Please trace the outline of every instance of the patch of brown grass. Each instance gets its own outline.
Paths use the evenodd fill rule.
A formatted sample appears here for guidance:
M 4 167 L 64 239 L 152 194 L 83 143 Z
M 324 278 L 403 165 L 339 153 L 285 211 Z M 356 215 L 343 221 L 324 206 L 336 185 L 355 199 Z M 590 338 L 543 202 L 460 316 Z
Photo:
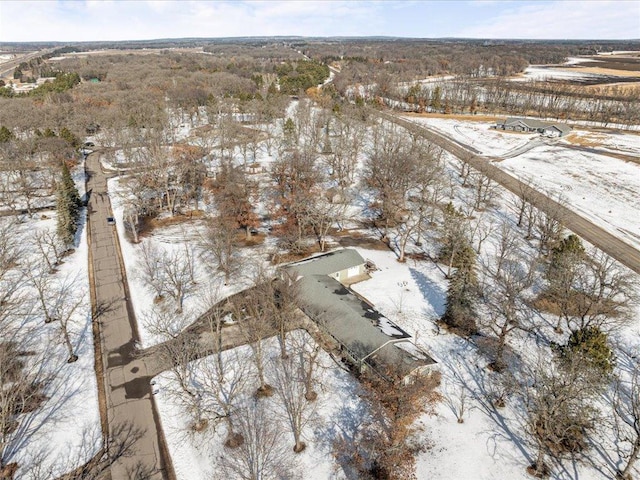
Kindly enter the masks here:
M 555 69 L 553 70 L 563 71 L 584 73 L 588 73 L 604 75 L 623 77 L 635 77 L 640 75 L 640 71 L 630 70 L 626 70 L 610 68 L 594 67 L 575 67 L 570 69 Z
M 416 261 L 431 261 L 430 257 L 427 253 L 423 252 L 420 252 L 416 253 L 406 253 L 405 256 L 408 260 L 409 259 Z
M 640 82 L 626 82 L 622 83 L 612 83 L 604 85 L 585 85 L 581 87 L 588 93 L 603 95 L 616 95 L 621 93 L 626 94 L 640 93 Z
M 139 236 L 142 237 L 150 233 L 154 230 L 159 228 L 163 228 L 184 223 L 187 223 L 193 220 L 204 218 L 205 212 L 200 210 L 189 211 L 187 214 L 177 214 L 171 217 L 153 218 L 147 218 L 142 220 Z
M 320 253 L 320 249 L 318 245 L 314 244 L 302 249 L 300 249 L 295 252 L 277 253 L 272 256 L 271 260 L 272 264 L 276 264 L 287 263 L 296 261 L 301 260 L 311 255 L 316 253 Z
M 389 248 L 388 244 L 379 239 L 373 238 L 364 234 L 360 231 L 352 231 L 344 230 L 340 232 L 335 232 L 334 235 L 338 237 L 338 244 L 343 247 L 359 247 L 374 250 L 388 250 Z
M 248 239 L 245 233 L 240 233 L 236 239 L 236 244 L 243 246 L 249 247 L 258 245 L 263 244 L 266 238 L 266 235 L 260 233 L 252 235 Z
M 593 147 L 602 146 L 603 144 L 604 137 L 600 135 L 594 133 L 590 133 L 586 135 L 577 135 L 576 133 L 572 133 L 563 138 L 569 143 L 585 147 Z
M 560 316 L 564 307 L 570 316 L 576 316 L 581 315 L 586 312 L 588 314 L 601 314 L 613 318 L 618 316 L 620 312 L 620 304 L 610 300 L 598 304 L 594 304 L 587 295 L 581 292 L 576 292 L 569 298 L 566 306 L 562 305 L 548 292 L 542 292 L 539 296 L 532 301 L 532 306 L 538 310 L 553 314 L 553 315 Z

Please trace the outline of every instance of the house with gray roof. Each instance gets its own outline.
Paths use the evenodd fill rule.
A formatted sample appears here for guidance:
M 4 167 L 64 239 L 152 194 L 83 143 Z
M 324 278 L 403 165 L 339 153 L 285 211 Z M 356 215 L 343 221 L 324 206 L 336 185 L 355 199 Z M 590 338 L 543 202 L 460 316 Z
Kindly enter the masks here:
M 366 262 L 355 249 L 343 249 L 289 264 L 284 267 L 290 278 L 299 283 L 299 294 L 300 308 L 326 333 L 335 339 L 340 345 L 344 358 L 351 362 L 359 371 L 370 368 L 383 375 L 387 372 L 393 372 L 403 377 L 418 370 L 436 363 L 433 359 L 413 343 L 409 334 L 376 310 L 371 303 L 348 287 L 351 283 L 368 278 Z
M 502 121 L 498 121 L 495 128 L 498 129 L 510 131 L 527 132 L 536 132 L 549 137 L 561 137 L 566 135 L 572 130 L 571 127 L 565 124 L 554 122 L 543 121 L 535 119 L 515 117 L 509 117 Z

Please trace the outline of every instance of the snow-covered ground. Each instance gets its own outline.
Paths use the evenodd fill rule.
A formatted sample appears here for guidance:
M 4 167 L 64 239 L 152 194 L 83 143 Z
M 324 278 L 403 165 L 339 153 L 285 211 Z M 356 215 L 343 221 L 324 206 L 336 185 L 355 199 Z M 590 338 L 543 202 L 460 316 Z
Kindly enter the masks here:
M 411 121 L 429 126 L 464 144 L 475 148 L 487 156 L 504 156 L 506 160 L 494 164 L 525 180 L 531 180 L 538 188 L 561 196 L 569 207 L 627 242 L 640 248 L 640 225 L 629 212 L 640 209 L 640 164 L 600 154 L 567 147 L 570 143 L 566 140 L 555 141 L 542 140 L 539 134 L 518 134 L 490 129 L 491 123 L 425 117 L 407 116 Z M 640 156 L 640 136 L 633 133 L 613 132 L 609 133 L 574 130 L 571 135 L 579 141 L 596 149 L 634 156 Z
M 38 314 L 33 320 L 38 326 L 31 340 L 35 350 L 35 358 L 43 354 L 43 363 L 38 367 L 54 375 L 45 392 L 48 397 L 41 408 L 24 416 L 17 432 L 23 440 L 5 460 L 21 465 L 15 478 L 48 478 L 55 478 L 85 463 L 101 446 L 101 435 L 94 361 L 93 341 L 88 280 L 88 254 L 86 238 L 85 211 L 81 215 L 81 226 L 75 239 L 75 251 L 64 258 L 63 263 L 50 276 L 51 282 L 49 292 L 57 291 L 60 285 L 72 286 L 72 292 L 64 301 L 68 304 L 78 301 L 79 305 L 68 322 L 69 335 L 78 360 L 73 363 L 66 363 L 69 355 L 62 339 L 57 321 L 45 326 L 42 315 Z M 25 219 L 17 235 L 25 235 L 24 242 L 31 241 L 35 231 L 47 229 L 54 232 L 56 227 L 56 211 L 45 211 L 31 219 Z M 73 173 L 80 193 L 84 193 L 84 168 L 76 168 Z M 3 217 L 2 222 L 11 220 Z M 35 291 L 30 293 L 35 299 Z M 28 263 L 31 259 L 22 259 Z
M 260 399 L 269 413 L 267 421 L 273 422 L 283 435 L 279 443 L 284 446 L 286 461 L 292 465 L 296 478 L 313 479 L 333 479 L 344 478 L 335 468 L 332 452 L 334 440 L 341 434 L 352 435 L 366 415 L 366 409 L 359 397 L 359 384 L 351 374 L 343 370 L 325 353 L 320 351 L 317 385 L 318 398 L 311 406 L 307 427 L 303 429 L 303 439 L 308 446 L 302 453 L 294 454 L 292 450 L 294 444 L 293 437 L 281 413 L 276 397 Z M 170 373 L 165 372 L 156 378 L 156 399 L 178 480 L 192 480 L 210 478 L 213 471 L 220 472 L 220 457 L 235 454 L 223 447 L 228 429 L 220 424 L 216 430 L 212 425 L 203 432 L 189 431 L 190 419 L 174 396 L 169 393 L 174 383 Z M 274 363 L 281 352 L 276 337 L 263 341 L 267 360 L 267 379 L 273 376 Z M 250 354 L 250 347 L 244 346 L 224 353 L 225 360 L 237 361 L 237 356 L 244 358 Z M 209 357 L 195 362 L 196 378 L 202 378 L 203 372 L 216 359 Z M 251 393 L 260 384 L 252 383 L 242 402 L 248 405 L 254 402 Z M 294 331 L 292 335 L 306 336 L 312 342 L 305 331 Z M 252 367 L 251 375 L 255 374 Z
M 373 261 L 378 269 L 369 280 L 356 284 L 352 288 L 375 304 L 378 310 L 412 335 L 418 344 L 438 361 L 437 367 L 442 374 L 442 383 L 439 389 L 444 399 L 437 405 L 435 415 L 424 415 L 417 424 L 431 446 L 417 457 L 417 478 L 440 480 L 476 479 L 481 480 L 530 478 L 524 469 L 533 461 L 535 450 L 524 431 L 524 420 L 521 408 L 515 400 L 502 408 L 494 408 L 487 399 L 500 376 L 486 368 L 488 361 L 473 344 L 438 327 L 435 322 L 444 312 L 447 285 L 442 273 L 434 264 L 411 260 L 400 264 L 391 252 L 358 249 L 362 256 Z M 555 467 L 551 478 L 567 480 L 571 479 L 600 480 L 611 478 L 610 466 L 599 455 L 593 455 L 597 468 L 567 460 Z M 511 340 L 519 353 L 534 356 L 536 351 L 535 341 L 523 334 L 518 334 Z M 640 321 L 636 320 L 620 333 L 620 338 L 637 346 L 640 332 Z M 611 433 L 608 426 L 600 425 L 600 438 L 615 462 L 615 447 L 609 440 Z M 466 410 L 463 423 L 457 423 L 461 395 L 465 396 Z M 600 407 L 606 412 L 608 405 L 604 402 Z
M 514 80 L 533 80 L 537 81 L 558 80 L 582 80 L 606 78 L 608 76 L 582 71 L 579 69 L 563 68 L 559 68 L 544 66 L 533 65 L 526 68 L 522 77 L 518 77 Z
M 612 157 L 563 148 L 559 145 L 537 147 L 517 157 L 507 159 L 495 164 L 522 179 L 530 179 L 537 187 L 563 197 L 570 208 L 637 248 L 640 248 L 640 224 L 635 216 L 630 213 L 640 211 L 640 165 Z
M 533 140 L 540 138 L 540 134 L 507 132 L 500 131 L 490 128 L 496 124 L 484 121 L 478 122 L 429 117 L 411 116 L 405 116 L 404 118 L 415 123 L 425 125 L 477 150 L 483 155 L 494 156 L 504 156 L 523 147 Z
M 434 415 L 424 415 L 417 424 L 421 439 L 430 446 L 417 457 L 417 479 L 528 479 L 525 469 L 532 461 L 535 450 L 524 431 L 523 409 L 516 399 L 508 400 L 503 408 L 495 408 L 486 398 L 497 385 L 497 375 L 486 368 L 488 361 L 474 343 L 440 329 L 436 322 L 444 310 L 447 285 L 441 268 L 428 261 L 397 262 L 395 254 L 389 251 L 358 249 L 362 256 L 373 261 L 378 268 L 371 279 L 354 285 L 354 289 L 372 302 L 381 313 L 413 336 L 416 343 L 436 359 L 442 375 L 442 400 L 436 407 Z M 611 218 L 603 217 L 599 222 L 608 221 L 617 228 L 634 228 L 624 215 L 639 207 L 640 176 L 636 175 L 638 165 L 603 156 L 566 148 L 560 144 L 538 146 L 499 165 L 530 178 L 534 183 L 562 190 L 571 204 L 602 216 L 602 209 L 611 210 Z M 325 355 L 326 368 L 321 371 L 322 388 L 315 411 L 313 427 L 307 428 L 305 440 L 310 447 L 299 455 L 289 453 L 302 478 L 316 480 L 348 478 L 333 459 L 332 444 L 341 429 L 354 429 L 366 411 L 358 396 L 358 386 L 355 379 L 339 368 Z M 157 401 L 178 478 L 191 479 L 208 478 L 219 464 L 221 455 L 229 455 L 222 447 L 226 432 L 224 427 L 199 433 L 189 432 L 189 419 L 171 392 L 175 389 L 175 382 L 167 372 L 156 378 Z M 518 151 L 538 135 L 517 135 L 490 130 L 488 123 L 429 118 L 420 120 L 490 156 Z M 613 437 L 608 426 L 599 426 L 604 454 L 593 454 L 591 462 L 566 459 L 560 464 L 554 464 L 552 479 L 609 479 L 618 459 L 609 439 Z M 154 300 L 136 279 L 135 271 L 140 245 L 131 245 L 124 239 L 121 218 L 122 211 L 116 195 L 112 195 L 134 303 L 139 322 Z M 550 355 L 550 350 L 520 331 L 509 342 L 520 355 L 533 358 L 537 354 Z M 157 241 L 167 248 L 180 248 L 185 233 L 178 226 L 161 230 L 145 240 Z M 627 344 L 637 345 L 640 323 L 636 321 L 617 334 Z M 635 148 L 636 140 L 610 135 L 603 142 L 618 150 Z M 277 341 L 265 340 L 271 360 L 277 356 Z M 185 311 L 200 308 L 195 295 L 185 301 Z M 462 396 L 467 404 L 463 424 L 457 421 Z M 195 362 L 196 370 L 205 370 L 209 358 Z M 142 342 L 152 343 L 158 340 L 147 331 Z M 293 443 L 286 427 L 282 426 L 286 445 Z M 119 190 L 116 179 L 108 186 L 113 193 Z M 241 354 L 248 348 L 242 347 L 224 355 Z M 188 237 L 193 239 L 197 229 L 190 226 Z M 197 289 L 208 290 L 206 278 Z M 545 338 L 562 340 L 549 331 Z M 593 191 L 600 200 L 594 202 Z M 514 215 L 503 211 L 500 215 Z

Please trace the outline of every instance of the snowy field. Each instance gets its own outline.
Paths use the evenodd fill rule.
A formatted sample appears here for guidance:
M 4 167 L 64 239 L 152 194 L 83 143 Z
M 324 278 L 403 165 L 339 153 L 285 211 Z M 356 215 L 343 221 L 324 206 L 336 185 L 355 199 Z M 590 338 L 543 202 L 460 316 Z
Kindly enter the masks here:
M 535 186 L 563 197 L 570 208 L 628 243 L 640 249 L 640 224 L 631 212 L 640 211 L 640 165 L 607 156 L 563 148 L 559 145 L 537 147 L 517 157 L 507 159 L 495 164 L 522 179 L 530 179 Z
M 411 121 L 429 126 L 460 142 L 475 148 L 487 156 L 504 156 L 506 160 L 494 164 L 525 180 L 531 180 L 538 188 L 561 196 L 572 209 L 593 221 L 628 243 L 640 248 L 640 224 L 628 213 L 640 209 L 640 164 L 588 151 L 567 148 L 568 141 L 542 139 L 539 134 L 523 134 L 507 133 L 490 129 L 490 123 L 407 116 Z M 595 149 L 636 156 L 640 156 L 640 136 L 632 133 L 613 132 L 609 133 L 574 130 L 571 135 L 586 145 Z
M 580 80 L 601 79 L 609 77 L 608 76 L 599 74 L 581 71 L 580 69 L 575 69 L 556 67 L 552 68 L 544 66 L 533 65 L 526 68 L 522 77 L 515 78 L 516 81 L 533 80 L 537 81 L 558 80 L 571 80 L 575 81 Z
M 526 146 L 530 141 L 540 139 L 539 134 L 503 132 L 491 128 L 496 123 L 484 122 L 477 122 L 427 117 L 405 116 L 404 118 L 410 121 L 427 126 L 479 151 L 482 155 L 493 156 L 506 156 L 510 153 Z

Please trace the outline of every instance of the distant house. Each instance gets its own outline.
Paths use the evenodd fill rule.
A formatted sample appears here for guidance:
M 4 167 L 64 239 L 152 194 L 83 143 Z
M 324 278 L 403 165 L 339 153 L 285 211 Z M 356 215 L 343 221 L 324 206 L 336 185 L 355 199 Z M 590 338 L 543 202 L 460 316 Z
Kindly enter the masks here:
M 413 343 L 410 335 L 381 314 L 370 302 L 350 289 L 349 285 L 368 278 L 367 263 L 355 249 L 343 249 L 303 260 L 284 267 L 291 278 L 299 284 L 300 308 L 326 333 L 335 339 L 340 346 L 344 358 L 360 371 L 371 369 L 384 376 L 389 372 L 405 377 L 413 372 L 437 363 L 433 359 Z
M 534 119 L 514 117 L 510 117 L 502 121 L 497 121 L 495 128 L 508 131 L 529 132 L 536 132 L 549 137 L 563 137 L 571 131 L 571 127 L 565 124 L 559 123 L 553 123 Z

